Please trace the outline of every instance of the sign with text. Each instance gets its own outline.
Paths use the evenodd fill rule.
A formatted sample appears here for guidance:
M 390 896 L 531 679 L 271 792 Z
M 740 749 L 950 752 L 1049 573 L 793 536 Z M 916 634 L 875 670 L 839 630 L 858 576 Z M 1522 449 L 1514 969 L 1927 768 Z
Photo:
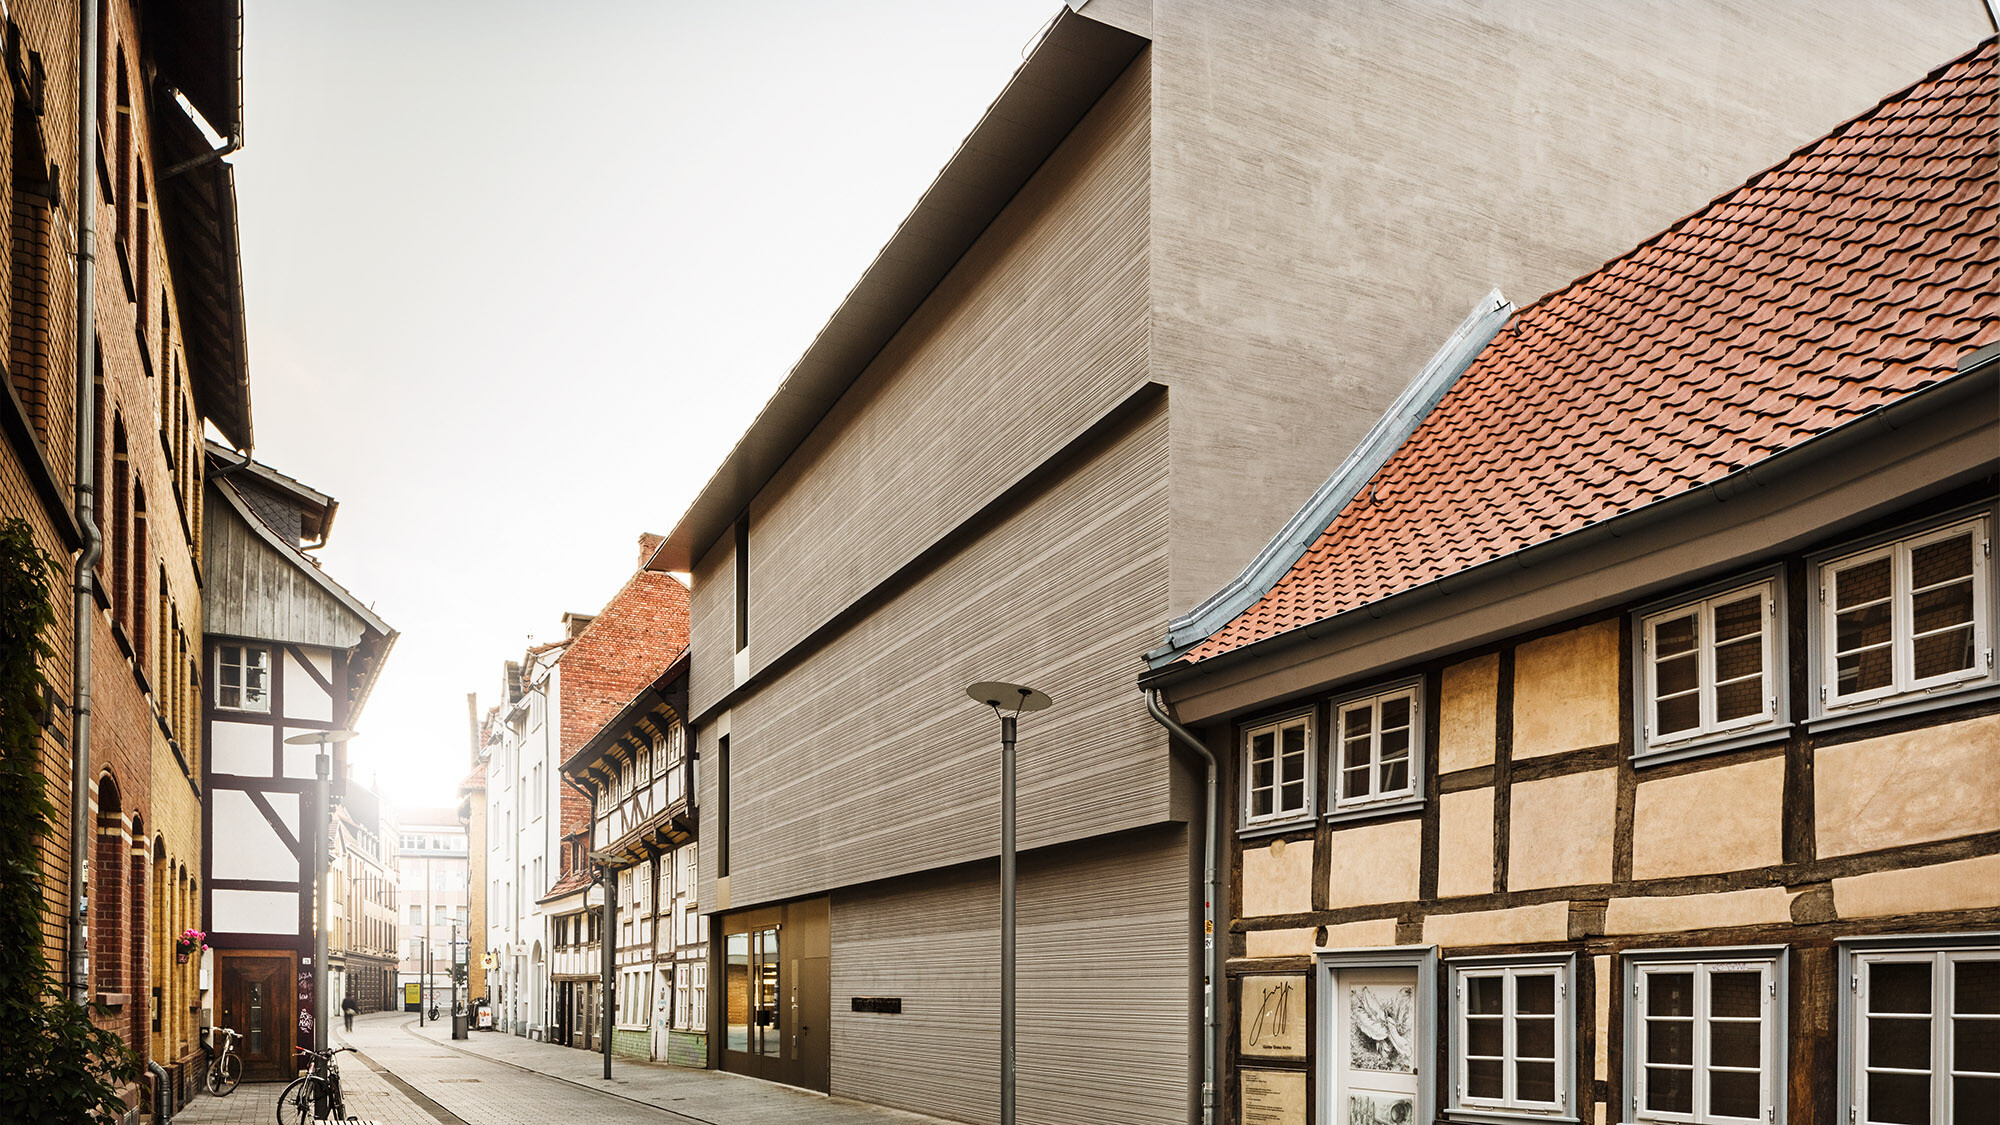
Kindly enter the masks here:
M 1238 1071 L 1241 1096 L 1240 1122 L 1244 1125 L 1306 1125 L 1308 1104 L 1307 1075 L 1304 1071 L 1253 1069 L 1246 1068 Z
M 1300 974 L 1249 975 L 1239 979 L 1239 1054 L 1246 1057 L 1301 1059 L 1306 1057 L 1306 978 Z

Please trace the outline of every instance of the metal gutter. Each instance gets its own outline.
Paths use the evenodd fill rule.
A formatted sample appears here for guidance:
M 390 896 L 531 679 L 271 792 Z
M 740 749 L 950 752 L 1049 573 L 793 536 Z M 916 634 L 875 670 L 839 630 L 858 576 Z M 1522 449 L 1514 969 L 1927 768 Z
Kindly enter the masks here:
M 84 543 L 76 561 L 73 610 L 74 652 L 72 671 L 71 806 L 69 874 L 69 995 L 78 1006 L 88 1005 L 91 980 L 88 936 L 87 858 L 94 834 L 90 809 L 91 769 L 91 644 L 95 610 L 94 571 L 103 545 L 94 519 L 94 383 L 96 367 L 94 297 L 97 178 L 93 167 L 97 141 L 99 76 L 96 45 L 100 4 L 87 0 L 79 6 L 78 40 L 79 76 L 77 114 L 78 196 L 76 271 L 76 354 L 74 411 L 75 518 Z
M 1330 476 L 1238 576 L 1197 606 L 1169 624 L 1166 644 L 1145 654 L 1154 668 L 1178 659 L 1257 602 L 1284 577 L 1452 387 L 1509 319 L 1516 307 L 1495 288 L 1480 300 Z
M 1221 968 L 1216 939 L 1216 904 L 1218 896 L 1216 854 L 1218 833 L 1218 762 L 1205 745 L 1167 712 L 1160 690 L 1144 691 L 1148 712 L 1173 738 L 1194 751 L 1204 763 L 1206 776 L 1203 839 L 1203 964 L 1201 1120 L 1206 1125 L 1215 1121 L 1216 1095 L 1215 1071 L 1217 1014 L 1215 991 Z
M 1076 126 L 1147 45 L 1147 40 L 1064 8 L 897 229 L 646 564 L 646 570 L 685 571 L 728 529 L 802 442 Z
M 1163 688 L 1188 682 L 1275 655 L 1293 646 L 1335 635 L 1344 629 L 1412 610 L 1416 606 L 1498 578 L 1512 571 L 1538 568 L 1687 515 L 1711 504 L 1725 503 L 1844 456 L 1923 417 L 1973 402 L 1990 411 L 2000 390 L 2000 344 L 1992 344 L 1963 356 L 1956 374 L 1710 482 L 1317 621 L 1192 664 L 1177 662 L 1151 669 L 1140 677 L 1141 686 Z

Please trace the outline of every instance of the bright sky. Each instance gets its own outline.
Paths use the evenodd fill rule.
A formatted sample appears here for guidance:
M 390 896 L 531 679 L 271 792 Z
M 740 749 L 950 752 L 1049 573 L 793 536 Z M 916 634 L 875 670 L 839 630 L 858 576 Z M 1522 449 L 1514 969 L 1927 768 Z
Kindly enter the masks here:
M 246 143 L 237 166 L 257 458 L 342 501 L 324 565 L 403 634 L 357 728 L 355 770 L 401 807 L 447 804 L 470 766 L 465 694 L 493 702 L 505 662 L 533 639 L 555 639 L 563 611 L 596 612 L 636 566 L 638 533 L 667 531 L 1016 67 L 1061 0 L 808 0 L 527 3 L 514 0 L 251 0 L 245 5 Z

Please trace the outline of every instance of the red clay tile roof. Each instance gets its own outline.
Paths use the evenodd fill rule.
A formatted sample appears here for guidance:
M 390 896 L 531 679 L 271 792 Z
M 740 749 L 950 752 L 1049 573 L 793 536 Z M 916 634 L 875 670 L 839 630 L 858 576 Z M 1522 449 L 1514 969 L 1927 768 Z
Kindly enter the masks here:
M 487 765 L 483 762 L 475 766 L 471 773 L 459 783 L 457 789 L 460 794 L 476 791 L 483 792 L 486 788 Z
M 539 905 L 576 892 L 589 886 L 591 880 L 588 868 L 579 868 L 565 873 L 552 885 L 547 894 L 536 900 Z
M 1954 374 L 1961 355 L 2000 338 L 1996 100 L 1996 40 L 1990 40 L 1683 220 L 1656 238 L 1518 313 L 1292 569 L 1255 604 L 1182 657 L 1193 663 L 1291 631 L 1709 483 Z

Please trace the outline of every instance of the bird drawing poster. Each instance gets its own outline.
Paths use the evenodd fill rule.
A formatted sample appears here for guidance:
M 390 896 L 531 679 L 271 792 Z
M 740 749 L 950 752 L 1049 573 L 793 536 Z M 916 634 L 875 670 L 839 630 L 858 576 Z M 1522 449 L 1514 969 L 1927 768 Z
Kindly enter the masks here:
M 1356 1070 L 1405 1074 L 1415 1074 L 1416 1010 L 1414 987 L 1356 983 L 1348 988 L 1346 999 L 1349 1034 L 1349 1068 Z

